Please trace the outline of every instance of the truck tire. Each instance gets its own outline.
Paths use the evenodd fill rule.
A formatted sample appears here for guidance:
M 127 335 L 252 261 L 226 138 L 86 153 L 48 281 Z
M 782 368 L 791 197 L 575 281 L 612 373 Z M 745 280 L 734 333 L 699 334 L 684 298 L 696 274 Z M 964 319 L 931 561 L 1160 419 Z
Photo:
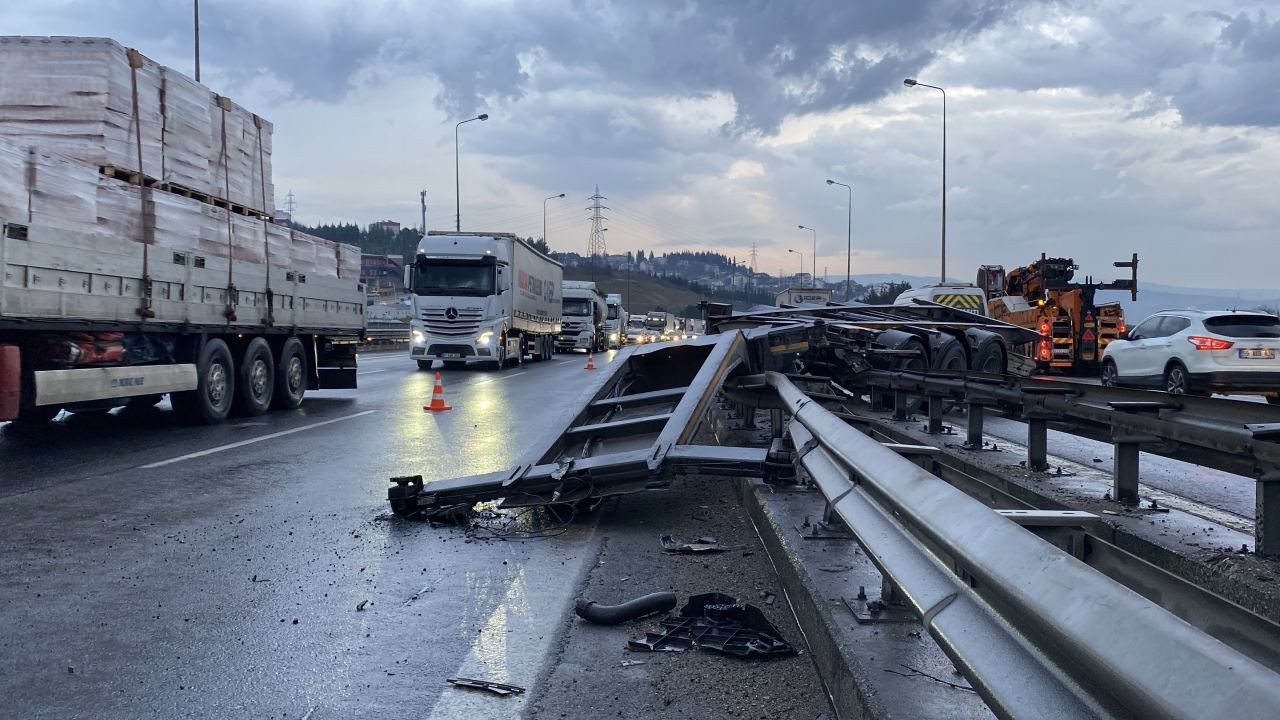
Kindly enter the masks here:
M 1004 342 L 1000 336 L 995 333 L 974 328 L 969 328 L 965 333 L 971 352 L 972 361 L 970 369 L 979 372 L 993 374 L 1007 374 L 1007 352 Z
M 202 424 L 216 424 L 225 421 L 231 409 L 235 392 L 235 377 L 232 356 L 225 342 L 215 338 L 206 342 L 197 355 L 197 389 L 173 394 L 172 399 L 175 409 L 190 422 Z
M 963 371 L 968 370 L 968 360 L 963 346 L 960 341 L 952 338 L 948 341 L 944 341 L 934 355 L 934 369 L 950 371 Z
M 256 337 L 247 344 L 236 367 L 236 392 L 234 396 L 233 410 L 236 414 L 244 416 L 259 416 L 269 409 L 274 392 L 275 366 L 270 347 L 264 338 Z
M 289 337 L 282 345 L 275 371 L 273 407 L 277 409 L 295 409 L 302 403 L 307 387 L 307 364 L 305 352 L 302 342 L 297 337 Z

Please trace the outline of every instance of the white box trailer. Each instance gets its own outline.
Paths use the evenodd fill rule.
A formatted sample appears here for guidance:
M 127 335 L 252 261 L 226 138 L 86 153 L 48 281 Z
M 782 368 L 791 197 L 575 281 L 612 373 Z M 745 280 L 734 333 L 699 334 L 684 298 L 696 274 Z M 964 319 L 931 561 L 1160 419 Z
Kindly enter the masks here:
M 562 266 L 514 235 L 506 233 L 431 231 L 420 243 L 415 260 L 405 268 L 405 286 L 411 290 L 413 307 L 410 334 L 410 357 L 426 370 L 438 359 L 447 367 L 461 367 L 471 364 L 486 364 L 501 367 L 522 362 L 526 354 L 537 360 L 549 359 L 554 352 L 553 341 L 561 326 L 561 296 Z
M 242 260 L 99 233 L 88 233 L 0 220 L 0 264 L 5 273 L 0 289 L 0 420 L 48 420 L 60 410 L 96 411 L 126 404 L 153 404 L 169 393 L 175 408 L 194 422 L 222 422 L 233 409 L 254 416 L 272 407 L 297 408 L 306 390 L 355 387 L 356 348 L 365 333 L 364 288 L 356 279 L 295 270 L 290 255 L 274 256 L 271 263 Z

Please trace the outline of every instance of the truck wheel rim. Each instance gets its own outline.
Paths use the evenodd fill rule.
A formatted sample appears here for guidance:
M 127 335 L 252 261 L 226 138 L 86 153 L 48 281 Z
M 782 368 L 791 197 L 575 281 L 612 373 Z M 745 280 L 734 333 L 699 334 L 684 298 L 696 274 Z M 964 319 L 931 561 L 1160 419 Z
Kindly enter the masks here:
M 212 405 L 219 408 L 223 403 L 226 394 L 227 380 L 225 366 L 221 363 L 216 362 L 210 365 L 207 382 L 207 391 L 208 397 Z
M 259 400 L 263 397 L 267 382 L 267 372 L 266 363 L 261 359 L 256 359 L 251 367 L 250 376 L 250 388 L 254 397 Z
M 295 392 L 301 387 L 302 379 L 302 366 L 301 361 L 296 355 L 289 359 L 287 370 L 287 379 L 290 391 Z

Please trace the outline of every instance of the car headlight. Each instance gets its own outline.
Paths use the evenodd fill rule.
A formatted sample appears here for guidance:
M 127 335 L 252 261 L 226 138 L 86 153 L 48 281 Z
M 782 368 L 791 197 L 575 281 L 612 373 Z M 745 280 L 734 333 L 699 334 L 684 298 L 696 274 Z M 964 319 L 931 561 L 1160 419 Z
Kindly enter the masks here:
M 425 341 L 425 333 L 418 329 L 415 328 L 410 330 L 411 341 L 415 343 L 421 343 Z
M 489 345 L 494 335 L 493 331 L 486 331 L 477 337 L 476 342 L 478 345 L 487 346 Z

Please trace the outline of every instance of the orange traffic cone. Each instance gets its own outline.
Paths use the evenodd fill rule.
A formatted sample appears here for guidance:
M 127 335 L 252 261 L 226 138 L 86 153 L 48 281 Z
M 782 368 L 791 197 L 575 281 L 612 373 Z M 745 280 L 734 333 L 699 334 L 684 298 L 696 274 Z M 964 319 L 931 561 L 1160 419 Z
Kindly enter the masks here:
M 595 370 L 596 368 L 594 364 L 593 355 L 592 351 L 589 350 L 587 363 L 585 369 L 588 370 Z
M 433 411 L 443 411 L 453 409 L 444 402 L 441 373 L 437 371 L 435 375 L 435 381 L 431 403 L 423 407 L 424 412 Z

